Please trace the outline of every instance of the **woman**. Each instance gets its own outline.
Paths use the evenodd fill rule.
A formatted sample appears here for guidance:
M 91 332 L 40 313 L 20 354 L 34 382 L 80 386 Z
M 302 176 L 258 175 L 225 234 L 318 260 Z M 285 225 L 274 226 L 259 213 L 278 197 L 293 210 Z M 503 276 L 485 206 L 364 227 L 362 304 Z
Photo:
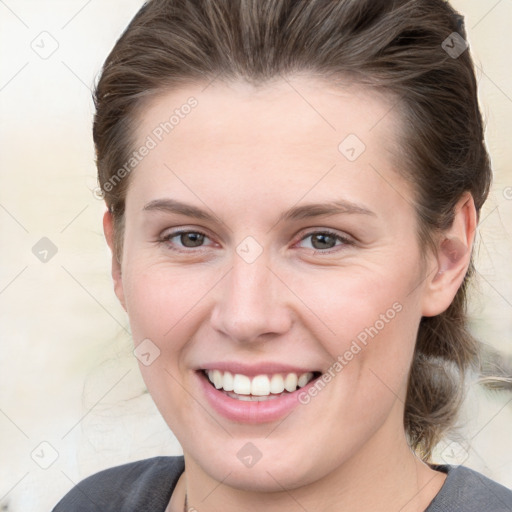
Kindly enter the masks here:
M 432 449 L 453 423 L 461 399 L 465 372 L 477 359 L 477 344 L 466 328 L 465 291 L 472 272 L 472 250 L 479 213 L 490 188 L 491 173 L 477 100 L 476 82 L 461 17 L 442 0 L 151 0 L 140 10 L 108 57 L 97 87 L 94 132 L 100 185 L 108 207 L 103 228 L 113 254 L 112 271 L 116 295 L 127 312 L 144 381 L 161 413 L 183 448 L 184 457 L 161 457 L 106 470 L 83 481 L 63 499 L 54 511 L 95 510 L 215 511 L 246 510 L 375 511 L 512 510 L 512 492 L 467 468 L 431 464 Z

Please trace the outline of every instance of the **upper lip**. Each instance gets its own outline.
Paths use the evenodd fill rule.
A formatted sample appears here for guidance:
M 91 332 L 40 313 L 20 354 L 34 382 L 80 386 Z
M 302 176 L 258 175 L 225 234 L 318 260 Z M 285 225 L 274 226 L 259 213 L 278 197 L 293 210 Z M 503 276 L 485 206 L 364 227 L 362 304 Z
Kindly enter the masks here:
M 234 361 L 230 362 L 223 361 L 219 362 L 206 363 L 198 368 L 201 370 L 214 370 L 227 371 L 233 374 L 240 374 L 252 377 L 264 374 L 282 374 L 295 373 L 299 375 L 310 372 L 318 372 L 319 370 L 312 369 L 311 367 L 307 368 L 276 362 L 261 362 L 257 364 L 249 364 L 242 362 L 238 362 Z

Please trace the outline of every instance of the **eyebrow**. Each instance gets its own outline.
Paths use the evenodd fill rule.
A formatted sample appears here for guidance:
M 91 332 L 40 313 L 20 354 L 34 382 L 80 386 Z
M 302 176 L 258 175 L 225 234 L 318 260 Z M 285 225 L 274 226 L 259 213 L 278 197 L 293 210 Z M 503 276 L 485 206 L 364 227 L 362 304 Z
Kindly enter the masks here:
M 327 203 L 312 203 L 293 207 L 280 215 L 277 223 L 284 221 L 297 220 L 323 216 L 330 216 L 340 214 L 357 214 L 362 215 L 377 216 L 374 212 L 363 206 L 346 200 L 340 200 Z M 143 211 L 161 211 L 179 214 L 207 221 L 218 221 L 219 219 L 215 215 L 195 206 L 169 198 L 152 200 L 144 206 Z

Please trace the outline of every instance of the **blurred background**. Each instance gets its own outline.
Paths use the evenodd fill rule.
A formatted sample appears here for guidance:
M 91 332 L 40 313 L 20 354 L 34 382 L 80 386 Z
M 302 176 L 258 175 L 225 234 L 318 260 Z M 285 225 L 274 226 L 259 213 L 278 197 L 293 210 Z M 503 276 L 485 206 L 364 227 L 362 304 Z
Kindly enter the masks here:
M 103 203 L 94 194 L 96 183 L 91 128 L 93 109 L 90 90 L 108 52 L 143 2 L 139 0 L 0 0 L 0 104 L 1 134 L 0 167 L 0 238 L 1 242 L 0 289 L 1 354 L 0 361 L 0 511 L 49 511 L 64 493 L 85 476 L 104 468 L 156 455 L 181 453 L 179 445 L 161 418 L 145 389 L 133 355 L 127 319 L 113 292 L 110 275 L 110 256 L 102 234 Z M 456 0 L 451 3 L 465 16 L 470 45 L 477 68 L 487 138 L 495 173 L 493 190 L 482 215 L 477 239 L 477 280 L 472 292 L 471 318 L 474 334 L 487 345 L 488 356 L 487 371 L 497 372 L 501 366 L 509 375 L 512 364 L 512 143 L 511 0 Z M 436 452 L 437 463 L 465 464 L 512 488 L 512 388 L 493 390 L 473 383 L 461 419 L 462 437 L 441 442 Z

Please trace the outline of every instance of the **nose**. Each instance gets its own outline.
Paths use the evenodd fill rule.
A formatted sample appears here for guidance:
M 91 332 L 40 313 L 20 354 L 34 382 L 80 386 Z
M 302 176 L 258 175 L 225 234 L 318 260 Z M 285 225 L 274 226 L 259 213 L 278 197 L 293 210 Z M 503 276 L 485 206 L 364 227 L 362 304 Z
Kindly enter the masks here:
M 287 295 L 282 282 L 276 276 L 268 265 L 268 260 L 262 256 L 252 263 L 248 263 L 235 254 L 231 270 L 218 285 L 215 304 L 211 316 L 211 323 L 214 329 L 236 342 L 244 343 L 269 340 L 288 331 L 292 324 L 292 314 L 286 299 Z

